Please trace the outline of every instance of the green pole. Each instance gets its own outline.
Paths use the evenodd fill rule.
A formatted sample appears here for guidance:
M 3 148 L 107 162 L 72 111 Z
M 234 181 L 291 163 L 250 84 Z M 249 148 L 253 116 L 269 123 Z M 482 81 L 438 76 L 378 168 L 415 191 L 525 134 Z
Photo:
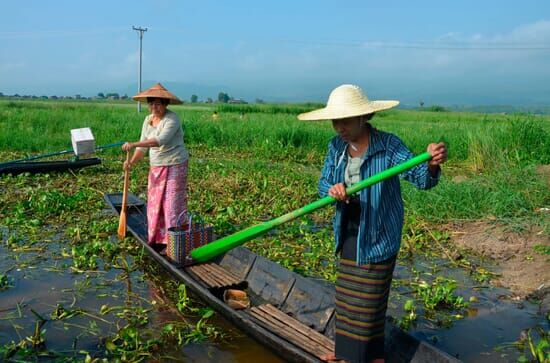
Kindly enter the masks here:
M 279 217 L 245 229 L 198 248 L 191 251 L 191 257 L 198 262 L 205 262 L 246 242 L 278 226 L 291 220 L 312 212 L 336 201 L 335 197 L 327 196 L 309 204 Z M 379 182 L 397 175 L 409 169 L 429 160 L 431 156 L 427 151 L 407 161 L 386 170 L 371 177 L 361 181 L 346 189 L 347 195 L 351 195 L 361 190 Z

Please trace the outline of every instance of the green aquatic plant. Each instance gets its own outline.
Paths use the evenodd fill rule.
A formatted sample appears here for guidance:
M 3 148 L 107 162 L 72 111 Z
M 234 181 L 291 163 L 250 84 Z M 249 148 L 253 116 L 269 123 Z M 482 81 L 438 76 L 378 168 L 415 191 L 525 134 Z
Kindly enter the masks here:
M 132 362 L 140 362 L 151 358 L 154 351 L 158 350 L 159 343 L 158 339 L 150 337 L 145 333 L 143 333 L 136 327 L 128 325 L 118 330 L 116 334 L 105 339 L 104 346 L 109 359 L 109 361 Z
M 465 302 L 462 296 L 457 296 L 453 293 L 457 287 L 457 281 L 438 276 L 431 284 L 423 280 L 414 285 L 416 294 L 421 300 L 425 308 L 429 310 L 434 310 L 437 308 L 460 309 L 466 308 L 469 302 Z
M 517 362 L 522 363 L 550 363 L 550 332 L 539 326 L 539 327 L 529 329 L 522 331 L 520 338 L 516 341 L 509 343 L 502 344 L 495 348 L 496 351 L 503 351 L 512 348 L 521 352 L 521 355 L 518 357 Z
M 397 324 L 399 327 L 405 330 L 409 330 L 412 324 L 414 324 L 417 320 L 417 315 L 415 301 L 412 299 L 407 299 L 403 306 L 403 309 L 406 313 L 398 319 Z
M 13 286 L 8 275 L 6 274 L 1 274 L 0 272 L 0 291 L 5 290 Z
M 186 286 L 184 284 L 180 284 L 177 288 L 177 296 L 176 307 L 179 312 L 183 314 L 194 313 L 198 312 L 199 310 L 198 308 L 192 305 L 191 299 L 188 294 Z
M 80 309 L 66 309 L 63 305 L 58 303 L 55 308 L 50 315 L 51 320 L 59 320 L 68 319 L 82 314 L 84 312 Z

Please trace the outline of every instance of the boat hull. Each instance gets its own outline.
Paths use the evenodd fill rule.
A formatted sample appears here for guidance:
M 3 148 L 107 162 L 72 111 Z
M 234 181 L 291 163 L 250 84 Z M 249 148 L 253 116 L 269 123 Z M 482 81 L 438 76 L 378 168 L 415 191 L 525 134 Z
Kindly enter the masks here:
M 5 175 L 9 174 L 16 175 L 24 173 L 29 173 L 34 174 L 38 173 L 61 172 L 71 170 L 75 170 L 93 165 L 97 165 L 101 163 L 101 159 L 97 158 L 86 158 L 88 159 L 70 160 L 49 161 L 37 162 L 18 162 L 5 164 L 0 167 L 0 175 Z
M 147 244 L 146 204 L 131 193 L 128 197 L 127 222 L 127 229 L 142 245 L 152 258 L 210 306 L 243 331 L 271 349 L 289 362 L 320 362 L 321 353 L 333 350 L 335 312 L 334 305 L 335 290 L 333 284 L 301 276 L 284 268 L 278 264 L 264 258 L 243 247 L 238 247 L 215 259 L 207 269 L 222 269 L 229 274 L 225 285 L 210 281 L 209 287 L 205 264 L 179 268 L 171 263 L 153 247 Z M 389 322 L 386 326 L 386 361 L 391 362 L 461 362 L 430 344 L 419 340 Z M 252 307 L 244 310 L 235 310 L 225 303 L 222 296 L 224 291 L 229 288 L 245 290 L 250 297 Z M 122 193 L 105 194 L 106 203 L 119 215 L 122 202 Z M 282 316 L 282 320 L 272 324 L 273 316 Z M 291 326 L 304 334 L 299 334 Z

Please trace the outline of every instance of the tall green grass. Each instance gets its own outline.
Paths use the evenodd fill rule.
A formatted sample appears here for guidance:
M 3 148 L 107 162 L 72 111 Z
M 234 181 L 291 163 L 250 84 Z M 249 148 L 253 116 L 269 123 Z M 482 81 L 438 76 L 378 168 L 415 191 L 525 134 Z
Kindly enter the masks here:
M 424 152 L 428 143 L 442 140 L 448 143 L 451 161 L 465 162 L 474 170 L 496 169 L 502 164 L 514 163 L 547 164 L 550 160 L 550 117 L 519 115 L 488 115 L 465 113 L 392 110 L 377 115 L 372 122 L 376 128 L 397 134 L 416 153 Z M 311 122 L 297 121 L 295 112 L 289 113 L 283 110 L 292 109 L 293 105 L 281 105 L 282 112 L 269 111 L 278 107 L 274 105 L 226 105 L 230 112 L 220 112 L 218 120 L 213 120 L 211 110 L 185 106 L 170 106 L 181 117 L 185 131 L 185 141 L 188 146 L 203 146 L 213 148 L 227 148 L 237 151 L 250 151 L 257 155 L 271 159 L 290 158 L 297 161 L 318 160 L 324 157 L 327 145 L 334 132 L 329 121 Z M 49 152 L 70 148 L 70 128 L 91 127 L 98 145 L 138 139 L 145 112 L 137 113 L 133 104 L 122 104 L 67 102 L 0 101 L 0 126 L 4 132 L 0 133 L 0 150 L 10 150 L 28 153 Z M 234 109 L 245 107 L 261 112 L 246 113 L 243 119 Z M 304 111 L 303 105 L 296 105 L 295 110 Z
M 254 105 L 246 104 L 223 104 L 217 105 L 216 110 L 217 112 L 230 113 L 241 113 L 246 114 L 251 113 L 282 114 L 290 114 L 295 115 L 313 110 L 325 106 L 323 104 L 313 103 L 306 103 L 304 104 L 252 104 Z
M 432 220 L 499 218 L 503 220 L 525 220 L 548 225 L 535 210 L 550 206 L 548 175 L 537 172 L 539 166 L 550 164 L 550 117 L 526 115 L 489 115 L 469 113 L 391 110 L 377 115 L 372 122 L 376 128 L 396 134 L 416 153 L 424 152 L 429 142 L 446 141 L 449 149 L 449 162 L 445 164 L 443 177 L 439 186 L 428 192 L 419 192 L 404 182 L 404 198 L 410 211 Z M 248 112 L 242 117 L 239 112 L 220 110 L 217 120 L 212 119 L 213 108 L 183 106 L 169 106 L 181 117 L 185 133 L 185 142 L 191 153 L 191 168 L 198 167 L 199 159 L 214 160 L 207 165 L 214 168 L 218 161 L 226 160 L 244 165 L 240 178 L 250 177 L 259 178 L 258 173 L 274 178 L 278 176 L 268 173 L 270 163 L 281 163 L 309 168 L 307 173 L 319 174 L 327 149 L 328 142 L 335 134 L 330 121 L 312 122 L 298 121 L 294 112 L 268 112 L 269 108 L 249 107 L 257 112 Z M 138 114 L 134 104 L 111 104 L 107 103 L 0 101 L 0 159 L 5 160 L 32 154 L 53 152 L 70 148 L 70 128 L 91 127 L 98 145 L 138 139 L 145 112 Z M 316 184 L 310 177 L 310 185 L 301 194 L 315 196 Z M 105 153 L 121 158 L 121 150 L 117 148 Z M 299 202 L 300 205 L 313 200 L 309 197 Z

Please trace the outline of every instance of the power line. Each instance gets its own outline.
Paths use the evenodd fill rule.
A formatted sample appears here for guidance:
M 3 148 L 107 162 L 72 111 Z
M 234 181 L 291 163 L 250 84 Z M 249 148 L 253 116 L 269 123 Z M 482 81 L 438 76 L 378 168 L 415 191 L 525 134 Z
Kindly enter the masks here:
M 141 91 L 142 61 L 142 45 L 143 33 L 147 31 L 147 28 L 136 27 L 134 26 L 131 28 L 139 32 L 140 43 L 139 50 L 139 66 L 138 87 L 138 93 L 142 92 Z M 139 100 L 137 103 L 137 110 L 139 114 L 141 111 L 141 103 Z
M 303 44 L 326 46 L 356 47 L 367 48 L 403 49 L 436 50 L 476 50 L 485 51 L 489 50 L 508 51 L 543 50 L 550 50 L 550 45 L 546 43 L 510 43 L 488 42 L 484 43 L 462 42 L 449 42 L 445 43 L 437 42 L 417 42 L 395 43 L 379 41 L 363 42 L 314 41 L 296 40 L 282 40 L 283 42 Z
M 122 31 L 124 28 L 119 27 L 113 27 L 109 28 L 102 28 L 90 30 L 80 30 L 76 29 L 58 30 L 50 30 L 28 31 L 14 31 L 0 32 L 0 38 L 7 39 L 27 38 L 58 37 L 78 36 L 95 35 L 105 34 Z

